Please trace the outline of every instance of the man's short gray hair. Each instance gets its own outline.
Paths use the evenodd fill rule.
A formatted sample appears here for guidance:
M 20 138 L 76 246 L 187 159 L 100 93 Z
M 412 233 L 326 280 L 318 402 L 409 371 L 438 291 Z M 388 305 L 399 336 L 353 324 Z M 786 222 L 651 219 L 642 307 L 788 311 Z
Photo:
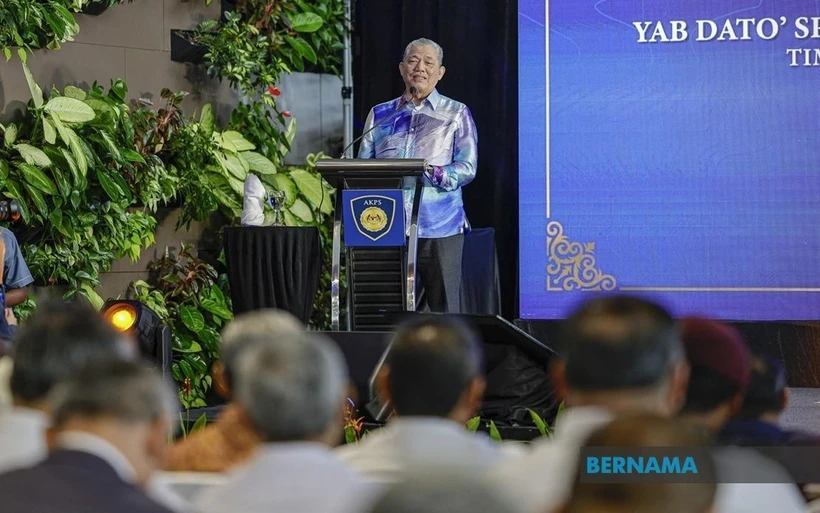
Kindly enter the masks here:
M 473 513 L 477 511 L 484 513 L 520 513 L 517 506 L 488 482 L 475 476 L 466 476 L 440 470 L 436 470 L 426 476 L 416 472 L 389 488 L 372 507 L 369 513 L 415 513 L 421 511 L 428 513 Z
M 439 65 L 443 65 L 443 49 L 439 44 L 432 40 L 425 38 L 420 38 L 410 42 L 406 47 L 402 59 L 406 62 L 410 52 L 413 47 L 424 46 L 429 46 L 433 47 L 436 51 L 438 57 Z
M 285 311 L 270 309 L 264 309 L 239 315 L 222 330 L 220 348 L 222 363 L 231 373 L 236 364 L 236 360 L 241 352 L 248 347 L 250 343 L 262 342 L 266 340 L 275 340 L 282 336 L 300 333 L 304 331 L 304 327 L 296 317 Z
M 115 419 L 126 424 L 139 424 L 152 422 L 162 417 L 168 421 L 170 427 L 174 424 L 173 420 L 179 412 L 179 405 L 175 394 L 159 373 L 145 364 L 139 362 L 118 360 L 112 360 L 105 362 L 96 362 L 83 367 L 63 381 L 57 384 L 49 395 L 53 424 L 58 427 L 70 419 L 77 417 L 98 418 L 105 417 Z
M 236 386 L 235 399 L 242 407 L 260 433 L 269 441 L 289 441 L 304 440 L 324 434 L 339 415 L 347 380 L 347 369 L 340 351 L 330 340 L 316 334 L 304 333 L 297 335 L 287 335 L 265 344 L 257 344 L 240 354 L 235 375 Z

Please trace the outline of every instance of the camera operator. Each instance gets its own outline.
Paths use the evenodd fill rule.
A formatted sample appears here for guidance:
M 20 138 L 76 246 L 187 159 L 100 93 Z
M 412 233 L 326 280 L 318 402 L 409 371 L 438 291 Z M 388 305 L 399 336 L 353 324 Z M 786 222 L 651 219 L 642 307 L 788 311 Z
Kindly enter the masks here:
M 16 327 L 16 320 L 10 308 L 25 301 L 28 295 L 27 287 L 34 281 L 23 257 L 17 239 L 9 229 L 0 226 L 0 259 L 4 263 L 0 273 L 0 317 L 0 356 L 8 352 L 10 348 L 9 344 L 14 335 Z
M 2 276 L 2 283 L 5 294 L 5 307 L 10 308 L 24 302 L 28 296 L 28 291 L 27 287 L 34 281 L 27 265 L 24 260 L 17 240 L 14 234 L 8 229 L 4 227 L 0 227 L 0 239 L 3 265 Z

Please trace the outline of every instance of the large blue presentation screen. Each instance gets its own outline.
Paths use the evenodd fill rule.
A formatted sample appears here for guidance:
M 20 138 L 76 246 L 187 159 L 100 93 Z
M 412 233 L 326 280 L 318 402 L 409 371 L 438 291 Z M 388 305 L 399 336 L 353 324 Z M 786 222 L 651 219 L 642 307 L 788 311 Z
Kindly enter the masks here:
M 656 299 L 677 315 L 701 314 L 729 320 L 820 320 L 820 0 L 519 0 L 520 314 L 527 319 L 563 318 L 580 301 L 600 292 L 624 292 Z

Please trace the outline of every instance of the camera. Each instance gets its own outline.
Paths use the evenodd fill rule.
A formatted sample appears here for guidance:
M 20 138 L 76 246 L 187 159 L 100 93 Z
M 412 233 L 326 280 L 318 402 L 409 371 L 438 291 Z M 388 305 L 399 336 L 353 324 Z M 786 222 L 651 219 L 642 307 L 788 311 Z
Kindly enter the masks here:
M 19 204 L 16 200 L 3 198 L 4 199 L 0 199 L 0 222 L 9 220 L 16 221 L 20 219 L 20 215 Z

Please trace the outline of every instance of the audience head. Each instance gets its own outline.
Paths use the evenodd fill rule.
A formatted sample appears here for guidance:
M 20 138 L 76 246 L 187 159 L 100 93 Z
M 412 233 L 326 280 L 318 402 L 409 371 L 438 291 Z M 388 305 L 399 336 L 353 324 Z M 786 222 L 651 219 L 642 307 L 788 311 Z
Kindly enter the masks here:
M 691 370 L 691 374 L 683 413 L 692 420 L 704 424 L 715 432 L 720 431 L 725 423 L 739 412 L 749 382 L 751 365 L 749 352 L 740 334 L 733 328 L 726 324 L 709 319 L 690 317 L 682 321 L 682 335 L 686 354 Z
M 134 468 L 136 481 L 141 484 L 145 484 L 162 462 L 172 426 L 179 410 L 175 394 L 163 380 L 160 374 L 146 365 L 135 361 L 111 360 L 93 362 L 75 370 L 73 374 L 57 384 L 49 395 L 53 423 L 49 437 L 53 445 L 59 446 L 60 436 L 72 432 L 90 434 L 104 439 L 118 449 Z
M 779 415 L 787 408 L 789 392 L 785 370 L 781 362 L 769 354 L 761 354 L 752 355 L 750 364 L 751 370 L 749 383 L 738 417 L 745 419 L 766 420 L 774 423 L 778 422 Z
M 476 414 L 480 408 L 486 383 L 482 374 L 483 358 L 480 340 L 469 328 L 456 319 L 441 317 L 420 319 L 406 323 L 399 327 L 378 377 L 379 393 L 386 405 L 389 401 L 399 416 L 417 416 L 444 417 L 463 423 Z
M 664 415 L 674 415 L 682 404 L 688 372 L 676 324 L 668 312 L 656 304 L 637 298 L 625 296 L 607 296 L 593 299 L 583 305 L 564 322 L 559 338 L 559 357 L 553 364 L 552 374 L 556 390 L 569 406 L 590 405 L 604 406 L 613 410 L 646 411 Z
M 251 345 L 269 340 L 275 340 L 282 336 L 304 332 L 304 326 L 291 314 L 285 311 L 270 309 L 265 309 L 242 314 L 238 316 L 223 329 L 220 344 L 221 361 L 217 363 L 215 375 L 224 388 L 222 392 L 227 398 L 231 392 L 233 370 L 240 354 Z
M 666 513 L 704 513 L 709 512 L 715 499 L 716 486 L 714 462 L 698 458 L 698 475 L 704 482 L 693 483 L 659 482 L 648 480 L 619 483 L 598 483 L 582 481 L 578 472 L 568 503 L 555 513 L 654 513 L 662 511 Z M 685 448 L 710 446 L 712 441 L 710 434 L 699 426 L 659 417 L 643 415 L 619 418 L 593 433 L 586 442 L 586 447 L 654 447 L 661 448 L 676 447 Z
M 347 369 L 341 353 L 335 345 L 323 336 L 306 332 L 298 334 L 283 335 L 277 339 L 251 345 L 239 355 L 235 375 L 236 387 L 234 399 L 248 421 L 264 440 L 271 442 L 302 441 L 317 441 L 332 445 L 337 443 L 342 432 L 344 395 L 347 378 Z
M 413 476 L 392 486 L 375 503 L 370 510 L 371 513 L 518 513 L 513 501 L 507 500 L 487 483 L 476 478 L 450 473 L 435 472 L 430 475 L 422 476 Z
M 45 400 L 51 388 L 67 377 L 77 368 L 91 362 L 119 358 L 133 358 L 136 348 L 105 322 L 101 315 L 90 307 L 78 302 L 67 303 L 60 301 L 41 304 L 33 315 L 19 331 L 13 355 L 14 362 L 10 383 L 11 391 L 16 404 L 42 408 L 46 407 Z

